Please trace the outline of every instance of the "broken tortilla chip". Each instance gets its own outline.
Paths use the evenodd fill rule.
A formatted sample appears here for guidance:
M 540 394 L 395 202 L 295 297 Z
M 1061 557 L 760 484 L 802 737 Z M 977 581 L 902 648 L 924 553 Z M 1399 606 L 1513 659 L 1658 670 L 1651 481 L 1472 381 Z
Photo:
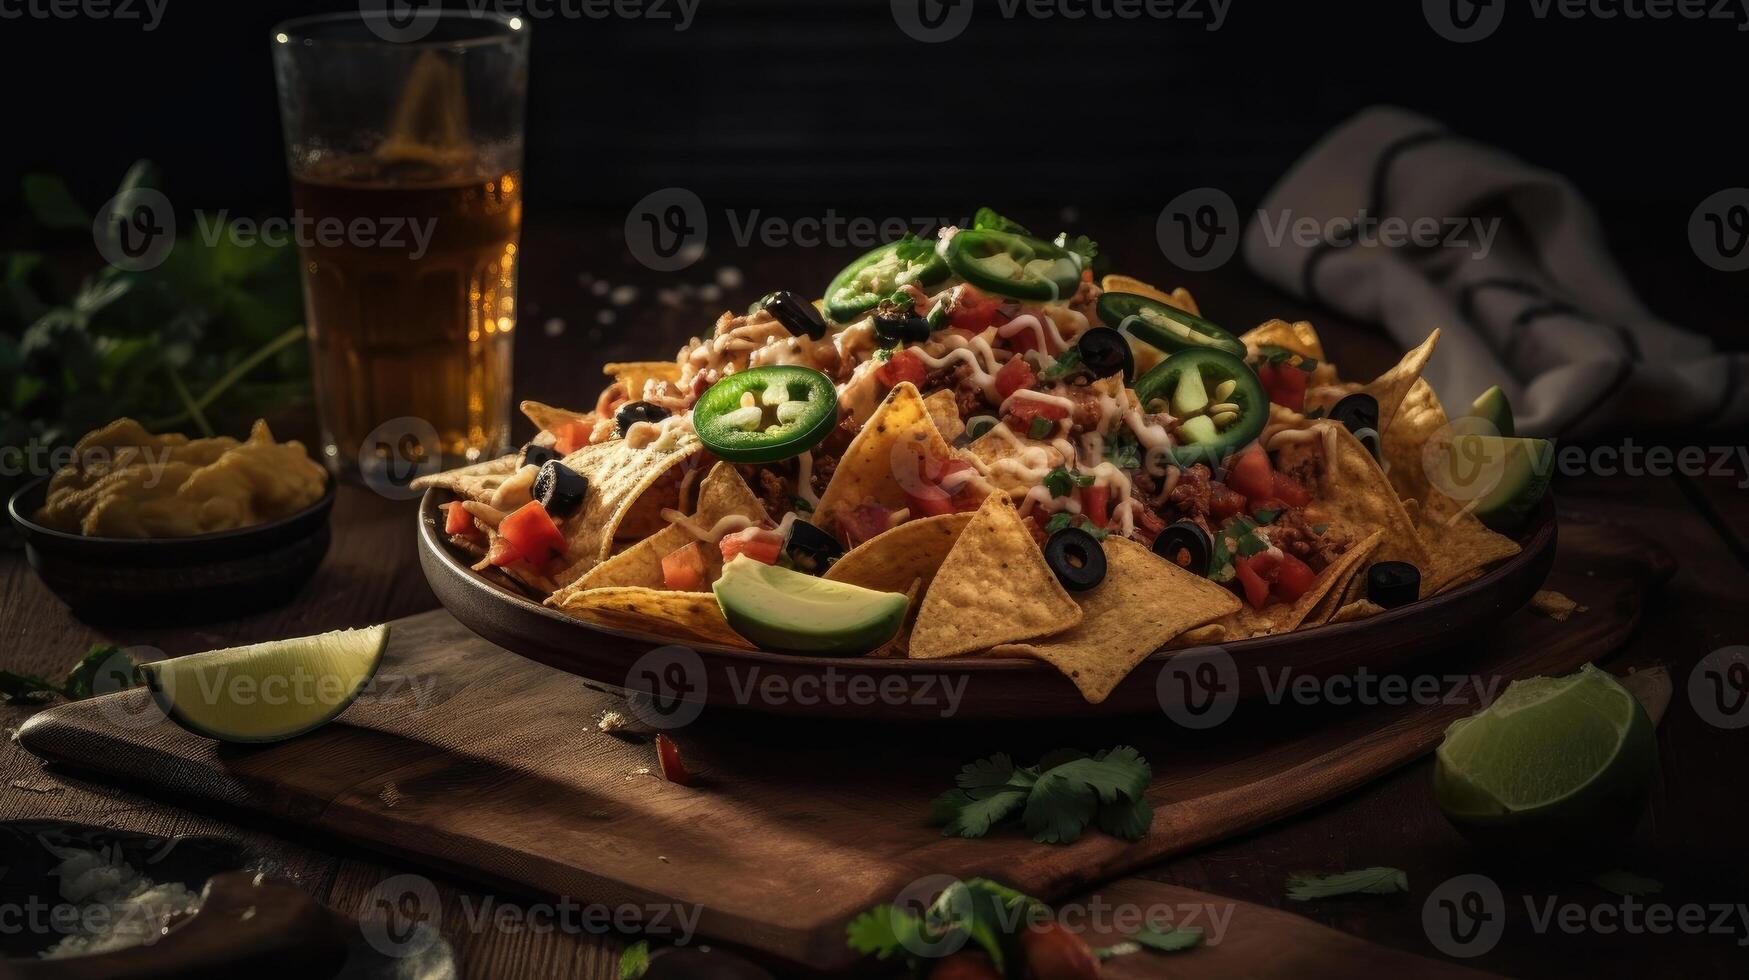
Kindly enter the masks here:
M 1003 643 L 1018 642 L 1065 631 L 1081 623 L 1084 614 L 1051 572 L 1039 548 L 1007 495 L 991 493 L 956 541 L 926 593 L 911 637 L 910 656 L 914 659 L 936 659 L 978 652 Z
M 1064 455 L 1049 443 L 1012 433 L 1005 427 L 994 427 L 965 447 L 961 454 L 975 458 L 987 482 L 993 487 L 1017 499 L 1025 496 L 1037 483 L 1035 473 L 1049 470 L 1064 465 Z
M 555 433 L 568 424 L 577 423 L 592 426 L 600 419 L 592 412 L 585 413 L 572 410 L 559 408 L 531 400 L 523 400 L 519 406 L 520 410 L 539 430 Z
M 1102 542 L 1108 569 L 1100 586 L 1074 597 L 1084 612 L 1081 623 L 1067 630 L 1029 643 L 1000 645 L 991 650 L 991 656 L 1024 656 L 1044 660 L 1066 675 L 1090 704 L 1101 703 L 1135 667 L 1168 641 L 1186 631 L 1238 611 L 1241 601 L 1228 589 L 1155 556 L 1147 547 L 1114 535 Z
M 667 588 L 661 560 L 687 544 L 700 540 L 687 528 L 676 522 L 666 527 L 591 569 L 581 578 L 554 597 L 560 603 L 573 591 L 612 587 Z M 756 524 L 766 519 L 762 502 L 748 486 L 734 465 L 719 461 L 699 484 L 697 505 L 690 519 L 699 527 L 710 529 L 725 517 L 743 517 Z M 713 545 L 702 548 L 706 563 L 705 592 L 721 573 L 722 562 L 720 549 Z
M 974 516 L 969 513 L 955 513 L 922 518 L 906 522 L 879 534 L 840 557 L 824 574 L 825 579 L 883 592 L 905 592 L 908 583 L 919 580 L 926 591 L 957 540 Z
M 957 399 L 953 390 L 944 388 L 933 393 L 924 399 L 931 420 L 944 440 L 950 443 L 958 439 L 965 430 L 965 425 L 959 414 Z
M 1264 323 L 1241 335 L 1239 339 L 1252 351 L 1264 346 L 1279 347 L 1323 363 L 1325 357 L 1321 342 L 1312 323 L 1305 321 L 1290 323 L 1277 318 Z
M 752 650 L 754 646 L 730 628 L 714 596 L 708 593 L 666 591 L 634 587 L 615 587 L 568 593 L 561 604 L 556 597 L 547 599 L 548 604 L 575 618 L 598 626 L 656 637 L 665 642 L 700 643 Z
M 1219 621 L 1226 627 L 1229 640 L 1289 632 L 1305 625 L 1319 625 L 1322 621 L 1309 623 L 1321 603 L 1333 593 L 1339 594 L 1359 569 L 1364 569 L 1383 541 L 1384 532 L 1375 531 L 1328 565 L 1319 575 L 1316 583 L 1294 603 L 1273 603 L 1260 610 L 1247 604 Z
M 653 381 L 679 382 L 682 370 L 676 360 L 665 361 L 617 362 L 604 365 L 602 372 L 621 384 L 628 399 L 635 401 L 643 399 L 647 383 Z
M 417 492 L 435 488 L 445 489 L 464 499 L 487 502 L 504 482 L 517 471 L 518 454 L 514 453 L 500 458 L 417 478 L 409 486 Z
M 1361 599 L 1343 605 L 1328 622 L 1334 624 L 1361 620 L 1386 612 L 1384 608 L 1366 599 Z
M 870 501 L 892 512 L 908 507 L 907 480 L 915 490 L 920 481 L 919 468 L 923 457 L 946 461 L 953 453 L 930 418 L 929 409 L 913 384 L 902 382 L 896 385 L 843 453 L 815 512 L 824 529 L 833 532 L 840 513 Z
M 1287 444 L 1280 451 L 1280 467 L 1290 472 L 1310 471 L 1316 474 L 1312 504 L 1305 509 L 1313 523 L 1328 518 L 1346 527 L 1382 529 L 1384 536 L 1375 561 L 1407 561 L 1419 570 L 1427 570 L 1430 561 L 1425 546 L 1405 506 L 1370 453 L 1345 426 L 1325 420 L 1315 423 L 1309 430 L 1319 436 Z M 1301 461 L 1316 454 L 1323 457 L 1315 466 L 1303 467 Z
M 1423 343 L 1407 352 L 1400 362 L 1370 383 L 1355 389 L 1373 395 L 1379 406 L 1379 433 L 1382 440 L 1389 431 L 1411 389 L 1419 379 L 1439 340 L 1440 330 L 1436 328 L 1428 336 Z M 1327 386 L 1307 390 L 1305 411 L 1320 409 L 1326 412 L 1345 394 L 1335 394 L 1342 386 Z
M 701 450 L 702 444 L 690 432 L 677 434 L 675 439 L 660 439 L 634 449 L 623 438 L 587 446 L 563 458 L 563 464 L 589 481 L 583 507 L 559 523 L 567 542 L 564 570 L 554 577 L 560 587 L 577 580 L 610 555 L 618 527 L 644 492 L 657 482 L 668 469 Z

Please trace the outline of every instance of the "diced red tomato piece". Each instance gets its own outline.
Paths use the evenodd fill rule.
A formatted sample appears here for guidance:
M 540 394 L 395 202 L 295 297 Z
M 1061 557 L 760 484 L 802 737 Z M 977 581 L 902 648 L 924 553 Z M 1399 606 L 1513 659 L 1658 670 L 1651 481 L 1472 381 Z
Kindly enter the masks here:
M 733 560 L 736 556 L 744 554 L 751 559 L 769 565 L 775 565 L 782 548 L 782 537 L 773 530 L 756 527 L 749 527 L 739 532 L 724 536 L 718 543 L 725 563 Z
M 1016 356 L 1005 363 L 998 371 L 995 378 L 996 387 L 1001 398 L 1006 399 L 1019 390 L 1032 388 L 1037 382 L 1037 375 L 1023 357 Z M 1061 406 L 1055 406 L 1061 412 Z
M 503 519 L 499 528 L 500 536 L 511 545 L 522 559 L 534 564 L 540 564 L 564 552 L 566 545 L 566 539 L 539 501 L 531 501 Z
M 876 378 L 883 386 L 892 387 L 902 382 L 909 382 L 916 386 L 922 387 L 927 374 L 926 366 L 918 354 L 914 351 L 906 349 L 895 353 L 876 369 Z
M 1022 436 L 1028 435 L 1032 419 L 1043 418 L 1054 423 L 1068 417 L 1069 412 L 1057 403 L 1028 398 L 1014 400 L 1005 418 L 1010 429 Z
M 1262 557 L 1268 553 L 1262 553 L 1251 558 L 1239 557 L 1235 558 L 1234 565 L 1236 576 L 1250 605 L 1255 609 L 1261 610 L 1269 602 L 1270 584 L 1260 573 L 1255 559 Z
M 1265 363 L 1258 365 L 1257 374 L 1271 402 L 1298 412 L 1303 411 L 1309 375 L 1297 366 L 1286 361 L 1278 363 Z
M 478 533 L 472 516 L 460 501 L 443 505 L 446 517 L 445 524 L 445 533 L 452 535 L 462 534 L 472 536 Z
M 1289 476 L 1278 471 L 1273 473 L 1273 481 L 1272 486 L 1273 496 L 1291 506 L 1302 507 L 1310 503 L 1312 498 L 1310 493 Z
M 913 516 L 931 516 L 976 510 L 981 502 L 970 479 L 951 479 L 957 474 L 975 470 L 972 464 L 960 459 L 939 460 L 932 457 L 921 457 L 915 475 L 905 473 L 900 481 L 906 493 L 908 504 Z
M 554 450 L 561 455 L 567 455 L 589 444 L 595 426 L 579 421 L 566 422 L 558 429 L 553 431 L 555 438 Z
M 1294 555 L 1284 552 L 1279 557 L 1272 591 L 1281 601 L 1289 603 L 1295 602 L 1315 585 L 1318 576 L 1306 564 Z
M 1273 469 L 1267 454 L 1259 443 L 1252 443 L 1233 458 L 1222 480 L 1230 489 L 1251 499 L 1258 500 L 1274 495 Z
M 1082 512 L 1093 526 L 1103 528 L 1109 523 L 1109 487 L 1096 485 L 1080 489 Z
M 656 739 L 659 765 L 662 776 L 666 781 L 684 786 L 692 784 L 693 776 L 682 760 L 677 744 L 666 734 L 657 734 Z
M 978 334 L 990 326 L 1004 324 L 1008 318 L 999 311 L 1004 300 L 999 297 L 984 294 L 967 285 L 962 285 L 949 318 L 950 325 L 955 329 L 971 334 Z
M 1210 481 L 1209 513 L 1218 521 L 1246 512 L 1246 498 L 1218 481 Z
M 891 513 L 879 504 L 870 502 L 861 504 L 847 510 L 841 510 L 837 517 L 839 534 L 850 548 L 879 534 L 892 527 Z
M 502 567 L 521 560 L 521 555 L 509 541 L 502 537 L 497 537 L 492 539 L 485 559 L 494 567 Z
M 694 541 L 664 556 L 661 561 L 665 585 L 668 590 L 692 592 L 704 591 L 706 585 L 706 564 L 702 543 Z

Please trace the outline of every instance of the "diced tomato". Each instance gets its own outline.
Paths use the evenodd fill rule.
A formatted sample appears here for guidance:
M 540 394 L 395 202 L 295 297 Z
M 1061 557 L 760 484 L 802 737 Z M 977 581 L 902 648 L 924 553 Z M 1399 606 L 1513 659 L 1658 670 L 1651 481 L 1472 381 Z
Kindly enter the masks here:
M 1039 342 L 1041 332 L 1028 328 L 1019 331 L 1011 336 L 1004 338 L 1008 348 L 1018 353 L 1041 350 Z
M 976 335 L 990 326 L 1005 323 L 1008 318 L 999 311 L 1004 301 L 999 297 L 986 295 L 967 285 L 962 285 L 959 289 L 955 305 L 949 316 L 949 321 L 952 328 Z
M 932 457 L 921 457 L 915 474 L 903 473 L 900 482 L 906 493 L 908 504 L 913 516 L 931 516 L 976 510 L 981 502 L 970 479 L 949 479 L 956 474 L 976 470 L 971 464 L 961 459 L 938 460 Z
M 498 531 L 522 559 L 534 564 L 540 564 L 564 552 L 567 544 L 564 536 L 539 501 L 531 501 L 503 519 Z
M 571 421 L 563 424 L 553 432 L 555 439 L 554 450 L 561 455 L 567 455 L 589 444 L 595 426 L 579 421 Z
M 696 592 L 703 591 L 706 586 L 706 565 L 702 543 L 694 541 L 664 556 L 661 562 L 666 589 L 675 591 Z
M 1267 454 L 1259 443 L 1252 443 L 1238 454 L 1232 461 L 1222 480 L 1230 489 L 1255 501 L 1274 495 L 1273 469 Z
M 1246 498 L 1218 481 L 1211 481 L 1210 486 L 1209 506 L 1210 514 L 1218 521 L 1223 521 L 1228 518 L 1246 512 Z
M 1311 495 L 1293 479 L 1278 471 L 1273 473 L 1273 496 L 1291 506 L 1300 507 L 1305 506 L 1311 502 Z
M 656 741 L 660 771 L 666 781 L 684 786 L 692 784 L 693 776 L 682 760 L 677 744 L 666 734 L 657 734 Z
M 1269 602 L 1270 584 L 1260 573 L 1257 560 L 1268 555 L 1266 551 L 1250 558 L 1242 557 L 1235 558 L 1234 565 L 1236 576 L 1244 591 L 1247 600 L 1253 608 L 1260 610 Z
M 1110 519 L 1108 510 L 1109 498 L 1109 487 L 1096 485 L 1082 488 L 1080 492 L 1083 513 L 1094 527 L 1104 528 Z
M 996 387 L 1001 398 L 1006 399 L 1019 390 L 1032 388 L 1037 382 L 1037 375 L 1023 357 L 1016 356 L 1005 363 L 998 371 L 995 378 Z
M 748 527 L 742 531 L 723 537 L 718 543 L 725 563 L 733 560 L 736 556 L 744 554 L 751 559 L 769 565 L 775 565 L 782 548 L 782 537 L 772 530 L 756 527 Z
M 1279 557 L 1272 591 L 1282 602 L 1293 603 L 1313 587 L 1318 577 L 1302 560 L 1284 551 Z
M 472 515 L 468 513 L 463 504 L 458 502 L 443 505 L 446 517 L 445 526 L 445 533 L 452 535 L 464 535 L 473 536 L 478 533 Z
M 847 510 L 840 510 L 837 519 L 839 533 L 849 547 L 853 547 L 889 529 L 892 525 L 891 513 L 879 504 L 870 502 L 861 504 Z
M 1024 437 L 1029 435 L 1032 421 L 1038 417 L 1054 423 L 1068 417 L 1068 410 L 1055 403 L 1028 398 L 1014 400 L 1010 405 L 1004 420 L 1012 431 Z
M 1277 363 L 1266 362 L 1257 366 L 1257 374 L 1265 389 L 1271 402 L 1298 412 L 1303 411 L 1309 375 L 1297 366 L 1284 361 Z
M 926 366 L 918 354 L 908 348 L 895 353 L 875 370 L 876 380 L 889 388 L 907 380 L 915 386 L 923 386 L 927 373 Z
M 521 560 L 521 555 L 509 541 L 502 537 L 497 537 L 492 539 L 485 559 L 494 567 L 502 567 Z

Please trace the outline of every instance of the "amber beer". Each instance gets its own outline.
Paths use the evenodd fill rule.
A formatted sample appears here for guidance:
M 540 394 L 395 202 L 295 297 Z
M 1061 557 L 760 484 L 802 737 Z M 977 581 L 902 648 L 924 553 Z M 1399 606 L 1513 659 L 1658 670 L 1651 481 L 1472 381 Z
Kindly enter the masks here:
M 342 159 L 293 175 L 294 207 L 309 228 L 370 229 L 365 235 L 303 236 L 304 286 L 315 381 L 327 454 L 344 470 L 376 458 L 391 466 L 418 465 L 423 454 L 439 452 L 446 464 L 475 461 L 503 451 L 509 440 L 511 345 L 516 319 L 516 264 L 521 215 L 521 174 L 515 170 L 473 174 L 456 168 Z M 392 421 L 409 418 L 427 421 L 438 439 L 435 447 L 422 445 L 427 436 Z

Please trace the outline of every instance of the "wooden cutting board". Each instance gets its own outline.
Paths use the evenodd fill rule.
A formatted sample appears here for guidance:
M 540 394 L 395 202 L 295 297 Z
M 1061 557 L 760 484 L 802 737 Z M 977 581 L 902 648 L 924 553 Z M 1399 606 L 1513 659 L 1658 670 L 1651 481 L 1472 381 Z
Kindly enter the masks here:
M 1241 702 L 1228 722 L 1207 731 L 1183 730 L 1163 716 L 1094 723 L 880 725 L 800 721 L 714 710 L 674 734 L 699 783 L 685 788 L 660 779 L 650 744 L 600 733 L 595 721 L 619 699 L 489 645 L 439 610 L 397 621 L 379 679 L 399 679 L 377 702 L 355 704 L 337 722 L 288 743 L 262 747 L 218 745 L 154 717 L 142 690 L 44 710 L 19 731 L 22 745 L 47 760 L 156 792 L 259 811 L 497 886 L 600 903 L 682 903 L 701 906 L 700 933 L 812 968 L 849 966 L 843 923 L 925 875 L 991 876 L 1048 899 L 1278 819 L 1343 793 L 1432 749 L 1448 722 L 1476 710 L 1476 683 L 1567 671 L 1610 652 L 1636 625 L 1646 593 L 1673 569 L 1666 554 L 1632 531 L 1567 523 L 1549 584 L 1589 608 L 1563 623 L 1526 608 L 1494 627 L 1472 645 L 1415 668 L 1437 679 L 1438 703 L 1385 706 Z M 980 840 L 947 839 L 923 823 L 931 797 L 950 787 L 960 764 L 1002 750 L 1028 762 L 1049 749 L 1072 745 L 1090 750 L 1126 743 L 1139 747 L 1153 765 L 1155 820 L 1145 839 L 1131 844 L 1092 832 L 1071 846 L 1043 846 L 1010 829 Z

